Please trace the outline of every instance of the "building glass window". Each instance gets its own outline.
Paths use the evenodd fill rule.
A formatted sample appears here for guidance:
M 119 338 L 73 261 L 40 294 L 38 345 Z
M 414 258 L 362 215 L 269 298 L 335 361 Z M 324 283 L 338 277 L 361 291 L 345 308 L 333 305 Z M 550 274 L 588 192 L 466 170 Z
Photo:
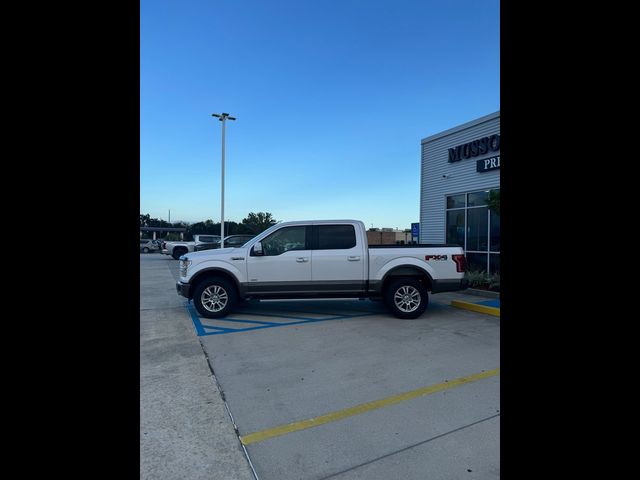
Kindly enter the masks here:
M 468 252 L 466 253 L 467 265 L 467 271 L 487 271 L 487 253 Z
M 447 199 L 447 209 L 456 208 L 464 208 L 465 206 L 465 193 L 460 195 L 448 196 Z
M 468 201 L 467 206 L 470 207 L 479 206 L 483 206 L 487 205 L 488 191 L 484 191 L 480 192 L 468 193 Z
M 501 255 L 492 253 L 489 255 L 490 261 L 490 271 L 493 273 L 499 273 L 500 271 L 500 256 Z
M 488 225 L 489 221 L 487 213 L 489 208 L 485 207 L 471 208 L 467 209 L 467 240 L 466 249 L 469 251 L 488 251 Z
M 490 251 L 495 252 L 500 252 L 500 216 L 496 212 L 490 211 Z
M 465 212 L 465 209 L 447 211 L 447 233 L 446 244 L 455 244 L 461 246 L 464 250 L 465 244 Z
M 479 191 L 447 196 L 446 201 L 447 208 L 446 215 L 446 243 L 451 244 L 459 244 L 465 251 L 469 271 L 482 271 L 492 273 L 500 273 L 500 218 L 499 214 L 489 209 L 487 203 L 490 190 Z

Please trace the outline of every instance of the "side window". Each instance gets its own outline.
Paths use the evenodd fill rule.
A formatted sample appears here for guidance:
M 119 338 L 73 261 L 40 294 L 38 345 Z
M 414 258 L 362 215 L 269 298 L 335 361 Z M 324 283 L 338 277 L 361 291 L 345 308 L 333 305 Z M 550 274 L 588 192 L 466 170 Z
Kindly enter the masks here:
M 262 241 L 264 255 L 269 256 L 276 256 L 291 250 L 304 250 L 306 243 L 306 226 L 295 226 L 293 227 L 285 227 L 278 230 L 264 239 Z
M 321 250 L 332 249 L 349 249 L 354 247 L 356 243 L 355 229 L 353 225 L 318 225 L 318 240 L 317 249 Z
M 235 239 L 231 239 L 229 243 L 230 245 L 239 246 L 243 245 L 247 240 L 242 239 L 244 238 L 233 238 Z

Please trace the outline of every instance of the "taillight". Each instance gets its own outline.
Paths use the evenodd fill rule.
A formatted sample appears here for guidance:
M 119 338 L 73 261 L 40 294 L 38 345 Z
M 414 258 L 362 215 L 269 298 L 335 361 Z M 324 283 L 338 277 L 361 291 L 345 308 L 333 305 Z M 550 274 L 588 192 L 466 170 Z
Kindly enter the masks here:
M 466 266 L 466 259 L 464 255 L 465 254 L 454 254 L 453 256 L 452 254 L 452 259 L 456 264 L 456 271 L 459 272 L 465 272 Z

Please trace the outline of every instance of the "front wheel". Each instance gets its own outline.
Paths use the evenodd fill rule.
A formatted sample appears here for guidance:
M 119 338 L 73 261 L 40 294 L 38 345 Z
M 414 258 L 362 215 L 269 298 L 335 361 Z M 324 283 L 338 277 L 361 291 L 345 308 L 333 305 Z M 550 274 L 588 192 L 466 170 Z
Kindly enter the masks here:
M 405 278 L 400 278 L 391 282 L 387 288 L 385 294 L 385 300 L 388 306 L 398 318 L 405 319 L 414 319 L 420 316 L 426 310 L 428 303 L 428 294 L 426 288 L 416 279 L 409 277 Z
M 203 317 L 210 318 L 218 318 L 226 316 L 235 305 L 237 303 L 238 297 L 235 287 L 227 279 L 213 277 L 202 280 L 197 286 L 194 292 L 193 301 L 197 310 Z
M 143 253 L 149 253 L 149 248 L 145 247 L 143 249 Z

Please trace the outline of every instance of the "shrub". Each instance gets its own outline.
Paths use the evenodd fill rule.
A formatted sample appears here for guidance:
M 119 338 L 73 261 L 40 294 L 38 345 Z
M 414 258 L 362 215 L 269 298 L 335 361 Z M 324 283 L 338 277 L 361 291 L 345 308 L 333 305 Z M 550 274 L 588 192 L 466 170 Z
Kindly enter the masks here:
M 486 278 L 486 273 L 483 271 L 468 271 L 464 273 L 466 277 L 469 281 L 469 287 L 476 287 L 484 285 L 487 283 Z
M 465 278 L 467 278 L 469 282 L 469 287 L 474 288 L 482 288 L 486 289 L 500 291 L 500 273 L 488 274 L 484 271 L 466 271 L 465 274 Z
M 489 289 L 494 290 L 500 290 L 500 273 L 493 273 L 495 274 L 488 275 L 487 280 L 488 278 L 488 283 Z

